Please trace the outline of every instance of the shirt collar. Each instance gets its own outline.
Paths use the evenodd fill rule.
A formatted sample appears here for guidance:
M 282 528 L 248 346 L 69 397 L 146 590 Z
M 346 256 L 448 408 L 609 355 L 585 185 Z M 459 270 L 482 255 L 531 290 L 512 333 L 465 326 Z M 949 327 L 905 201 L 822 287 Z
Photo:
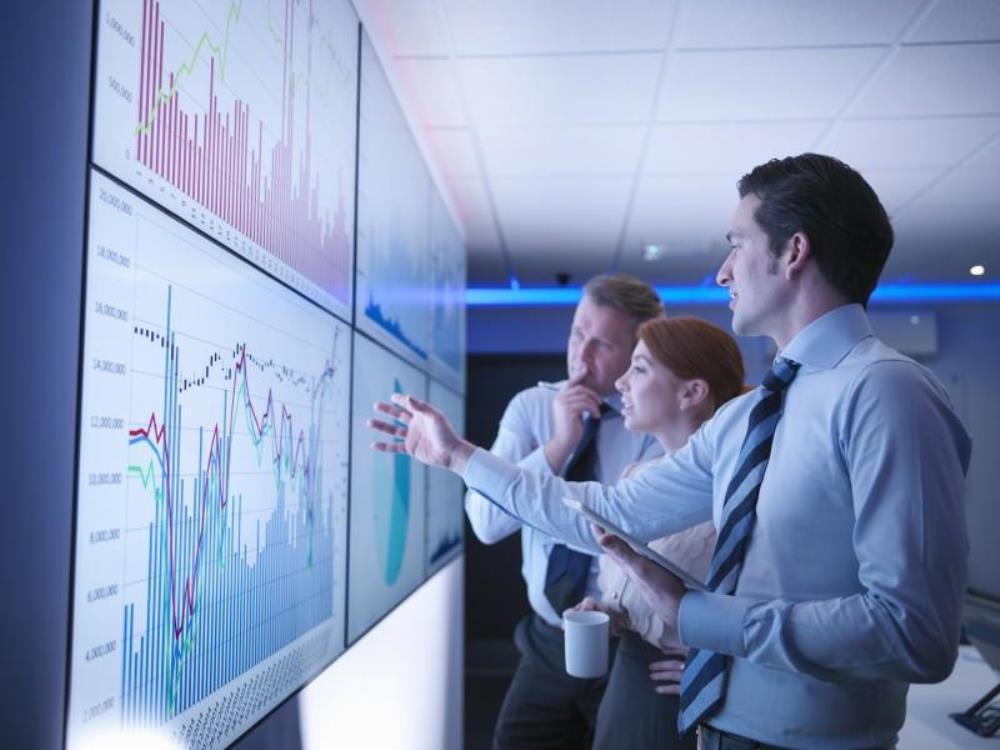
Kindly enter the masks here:
M 812 322 L 795 335 L 779 356 L 799 362 L 808 367 L 819 369 L 831 369 L 837 366 L 860 341 L 874 335 L 869 318 L 860 304 L 847 304 L 830 311 Z

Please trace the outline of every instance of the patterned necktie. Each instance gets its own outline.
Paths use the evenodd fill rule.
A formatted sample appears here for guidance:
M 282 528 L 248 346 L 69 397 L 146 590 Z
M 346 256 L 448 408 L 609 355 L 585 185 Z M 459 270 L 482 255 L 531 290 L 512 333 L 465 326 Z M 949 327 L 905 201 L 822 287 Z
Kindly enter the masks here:
M 771 452 L 773 437 L 782 412 L 784 391 L 795 377 L 800 363 L 778 357 L 765 377 L 760 388 L 757 402 L 751 411 L 735 474 L 730 481 L 726 492 L 718 534 L 706 586 L 711 591 L 726 594 L 734 594 L 755 522 L 757 500 Z M 721 704 L 725 694 L 727 657 L 713 652 L 691 648 L 681 682 L 680 709 L 678 716 L 678 728 L 682 734 L 688 732 Z
M 592 556 L 569 548 L 562 544 L 555 544 L 550 552 L 547 566 L 544 593 L 558 615 L 579 602 L 583 597 L 592 562 Z M 603 419 L 585 419 L 583 434 L 563 473 L 564 478 L 571 481 L 590 481 L 596 478 L 595 470 L 597 457 L 596 442 L 597 432 Z M 611 411 L 611 407 L 602 403 L 601 410 L 602 417 Z

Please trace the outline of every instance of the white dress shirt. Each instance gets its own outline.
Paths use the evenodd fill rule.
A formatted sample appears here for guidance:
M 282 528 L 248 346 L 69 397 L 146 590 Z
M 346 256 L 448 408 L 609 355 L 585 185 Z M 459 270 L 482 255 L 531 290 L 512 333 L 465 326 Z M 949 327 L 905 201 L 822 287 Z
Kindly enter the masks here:
M 544 588 L 549 554 L 556 540 L 527 525 L 475 492 L 471 491 L 466 496 L 466 512 L 475 535 L 486 544 L 495 543 L 520 530 L 522 534 L 522 575 L 526 583 L 529 602 L 534 612 L 551 625 L 560 626 L 561 613 L 556 613 L 544 593 Z M 552 403 L 558 391 L 540 387 L 532 387 L 517 394 L 508 405 L 499 426 L 497 437 L 491 450 L 494 455 L 527 471 L 553 477 L 544 454 L 544 446 L 552 437 Z M 636 461 L 663 455 L 658 442 L 653 437 L 634 434 L 625 429 L 620 412 L 621 406 L 620 395 L 616 394 L 604 400 L 613 410 L 603 416 L 597 435 L 597 463 L 595 471 L 598 482 L 614 482 L 628 465 Z M 595 561 L 588 578 L 586 594 L 597 598 L 596 580 L 597 568 Z M 593 536 L 582 551 L 592 552 Z M 555 385 L 562 389 L 565 381 Z
M 784 747 L 857 748 L 891 746 L 904 719 L 907 683 L 942 680 L 956 660 L 968 551 L 962 491 L 972 443 L 953 411 L 946 392 L 928 370 L 875 339 L 863 308 L 848 304 L 825 315 L 800 331 L 780 354 L 802 364 L 788 391 L 757 506 L 757 520 L 734 596 L 691 592 L 683 597 L 678 621 L 682 643 L 731 655 L 725 703 L 709 722 L 720 729 Z M 718 527 L 726 487 L 735 470 L 755 392 L 726 403 L 680 450 L 610 488 L 596 483 L 568 483 L 552 475 L 528 472 L 477 450 L 463 475 L 467 484 L 516 515 L 555 536 L 596 549 L 586 521 L 560 503 L 562 496 L 574 496 L 640 538 L 649 540 L 712 518 Z

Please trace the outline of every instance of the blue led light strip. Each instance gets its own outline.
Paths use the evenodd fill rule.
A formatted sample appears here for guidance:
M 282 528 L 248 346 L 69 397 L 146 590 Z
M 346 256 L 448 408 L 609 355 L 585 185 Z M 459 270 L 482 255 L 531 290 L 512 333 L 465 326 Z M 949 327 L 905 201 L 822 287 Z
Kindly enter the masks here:
M 872 302 L 910 303 L 919 302 L 953 302 L 1000 301 L 1000 284 L 984 284 L 940 283 L 936 284 L 889 284 L 878 286 L 872 297 Z M 465 294 L 468 306 L 526 307 L 575 305 L 579 300 L 581 292 L 580 287 L 553 287 L 523 288 L 518 289 L 502 288 L 469 288 Z M 721 287 L 699 286 L 662 286 L 655 289 L 666 303 L 681 304 L 725 304 L 729 298 L 728 291 Z

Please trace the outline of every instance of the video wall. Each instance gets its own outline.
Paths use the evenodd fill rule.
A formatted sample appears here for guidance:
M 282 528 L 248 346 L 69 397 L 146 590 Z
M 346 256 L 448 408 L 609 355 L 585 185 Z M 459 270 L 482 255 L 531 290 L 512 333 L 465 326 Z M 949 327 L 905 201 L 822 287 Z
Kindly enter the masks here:
M 348 0 L 200 4 L 189 0 L 111 0 L 98 4 L 89 195 L 67 738 L 71 749 L 113 730 L 156 729 L 192 748 L 226 747 L 325 667 L 463 548 L 462 484 L 455 478 L 396 455 L 375 454 L 366 422 L 373 402 L 398 391 L 428 397 L 461 426 L 464 407 L 465 249 L 381 66 Z

